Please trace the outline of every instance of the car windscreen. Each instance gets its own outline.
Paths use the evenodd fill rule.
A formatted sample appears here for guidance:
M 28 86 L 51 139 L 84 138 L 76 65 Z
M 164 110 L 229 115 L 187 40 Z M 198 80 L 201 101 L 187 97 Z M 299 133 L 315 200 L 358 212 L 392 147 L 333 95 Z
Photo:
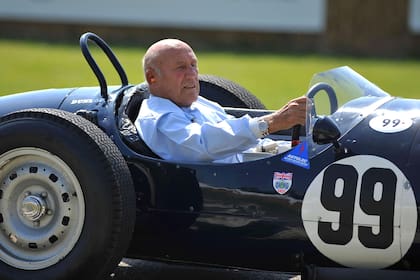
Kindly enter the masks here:
M 336 123 L 342 135 L 344 135 L 380 106 L 391 99 L 390 95 L 368 80 L 347 66 L 343 66 L 324 72 L 315 74 L 310 83 L 310 88 L 320 83 L 324 83 L 330 86 L 333 90 L 333 95 L 335 95 L 336 101 L 323 91 L 316 92 L 308 109 L 308 115 L 306 129 L 309 157 L 312 158 L 330 146 L 328 145 L 320 145 L 313 143 L 312 136 L 312 128 L 318 116 L 330 115 Z M 337 102 L 337 106 L 330 106 L 333 102 Z

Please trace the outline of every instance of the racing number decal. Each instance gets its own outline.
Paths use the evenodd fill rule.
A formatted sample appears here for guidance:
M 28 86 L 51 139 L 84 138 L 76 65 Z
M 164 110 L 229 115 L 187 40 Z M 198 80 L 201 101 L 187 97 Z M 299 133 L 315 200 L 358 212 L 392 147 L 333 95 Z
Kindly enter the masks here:
M 332 223 L 330 222 L 318 221 L 318 233 L 320 238 L 326 243 L 344 245 L 348 243 L 352 238 L 353 231 L 351 226 L 353 223 L 354 207 L 354 203 L 356 191 L 357 177 L 357 173 L 352 166 L 334 164 L 327 168 L 324 173 L 324 177 L 321 189 L 321 194 L 320 198 L 322 206 L 329 211 L 335 211 L 339 213 L 339 227 L 336 231 L 332 229 Z M 336 196 L 335 189 L 336 184 L 339 180 L 343 184 L 341 188 L 342 192 L 340 196 Z
M 373 234 L 371 226 L 359 226 L 358 231 L 358 237 L 360 242 L 367 248 L 373 248 L 384 249 L 392 245 L 393 236 L 394 205 L 397 179 L 393 171 L 389 169 L 377 168 L 369 168 L 363 175 L 361 180 L 360 197 L 359 206 L 367 215 L 374 215 L 379 217 L 379 234 Z M 337 164 L 333 164 L 325 170 L 321 190 L 321 194 L 320 198 L 322 206 L 329 211 L 335 211 L 339 212 L 339 217 L 338 230 L 332 230 L 332 222 L 319 221 L 318 228 L 318 232 L 319 236 L 325 243 L 332 244 L 344 245 L 351 241 L 353 233 L 353 222 L 358 176 L 357 170 L 353 166 Z M 343 181 L 343 191 L 340 196 L 336 196 L 334 192 L 337 181 Z M 382 189 L 375 192 L 375 188 L 379 188 L 382 185 Z
M 410 118 L 404 117 L 400 115 L 398 115 L 394 113 L 383 113 L 385 114 L 381 115 L 375 117 L 370 120 L 369 125 L 371 128 L 379 132 L 386 133 L 393 133 L 400 132 L 406 130 L 412 126 L 413 122 Z
M 375 168 L 371 168 L 364 173 L 361 183 L 360 202 L 361 210 L 368 215 L 377 216 L 379 217 L 379 232 L 374 234 L 371 227 L 367 226 L 359 226 L 359 240 L 365 247 L 369 248 L 386 249 L 391 245 L 394 239 L 393 235 L 395 199 L 397 179 L 395 174 L 391 169 Z M 381 188 L 379 198 L 375 198 L 375 188 L 378 183 Z
M 416 230 L 417 222 L 417 212 L 414 194 L 406 177 L 397 166 L 385 159 L 374 156 L 354 156 L 336 162 L 325 168 L 314 180 L 307 189 L 302 206 L 302 217 L 305 229 L 310 240 L 321 253 L 333 260 L 345 266 L 371 268 L 381 268 L 389 266 L 400 260 L 412 244 Z

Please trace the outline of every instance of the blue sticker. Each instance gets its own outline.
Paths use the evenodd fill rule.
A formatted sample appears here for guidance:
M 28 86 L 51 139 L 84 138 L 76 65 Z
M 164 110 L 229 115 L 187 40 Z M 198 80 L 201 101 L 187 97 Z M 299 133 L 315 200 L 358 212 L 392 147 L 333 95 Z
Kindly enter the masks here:
M 310 164 L 308 154 L 308 146 L 306 141 L 303 141 L 295 147 L 282 158 L 282 161 L 295 165 L 308 169 L 310 168 Z

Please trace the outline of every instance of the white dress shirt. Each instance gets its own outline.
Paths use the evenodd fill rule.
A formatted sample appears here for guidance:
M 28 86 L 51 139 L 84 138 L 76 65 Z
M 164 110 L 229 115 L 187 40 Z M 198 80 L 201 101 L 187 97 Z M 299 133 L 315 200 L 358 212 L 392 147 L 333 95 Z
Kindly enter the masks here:
M 190 107 L 179 107 L 170 100 L 158 97 L 151 94 L 149 98 L 144 100 L 135 123 L 137 129 L 144 142 L 160 157 L 167 160 L 185 162 L 217 162 L 232 163 L 241 161 L 241 152 L 256 146 L 261 136 L 258 127 L 257 120 L 246 115 L 238 118 L 226 114 L 221 106 L 200 96 Z

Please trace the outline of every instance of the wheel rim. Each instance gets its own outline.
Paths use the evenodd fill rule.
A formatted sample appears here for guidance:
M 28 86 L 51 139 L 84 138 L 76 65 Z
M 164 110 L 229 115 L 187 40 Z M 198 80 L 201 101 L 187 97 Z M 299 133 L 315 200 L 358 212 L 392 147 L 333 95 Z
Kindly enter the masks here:
M 34 148 L 18 148 L 0 155 L 0 260 L 14 267 L 27 270 L 33 270 L 42 269 L 55 264 L 68 255 L 75 245 L 82 231 L 85 215 L 85 207 L 83 193 L 79 182 L 70 167 L 61 159 L 45 150 Z

